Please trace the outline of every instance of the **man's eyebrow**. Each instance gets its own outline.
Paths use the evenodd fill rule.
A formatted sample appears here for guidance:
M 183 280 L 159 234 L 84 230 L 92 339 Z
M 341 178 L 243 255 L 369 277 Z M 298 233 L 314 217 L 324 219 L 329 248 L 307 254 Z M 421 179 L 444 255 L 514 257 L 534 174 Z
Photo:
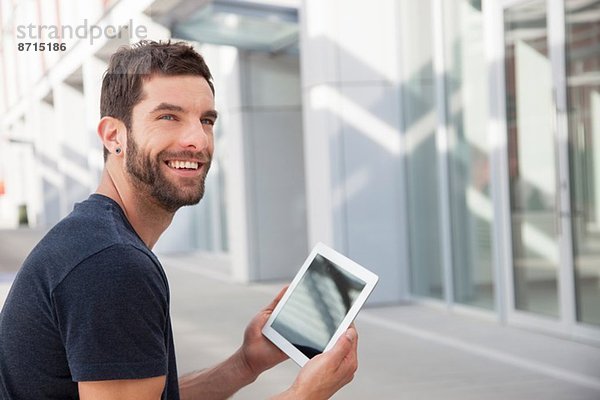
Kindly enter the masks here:
M 186 110 L 182 107 L 174 104 L 163 102 L 153 109 L 150 113 L 155 113 L 161 111 L 185 112 Z M 207 118 L 205 117 L 212 118 L 215 120 L 218 118 L 218 112 L 215 110 L 210 110 L 203 113 L 201 117 Z
M 215 120 L 218 118 L 218 112 L 215 110 L 211 110 L 204 112 L 202 115 L 203 118 L 207 118 L 205 117 L 211 118 Z
M 174 104 L 168 103 L 162 102 L 164 103 L 161 103 L 150 112 L 150 113 L 154 113 L 160 111 L 170 111 L 181 112 L 185 112 L 185 109 L 182 107 Z

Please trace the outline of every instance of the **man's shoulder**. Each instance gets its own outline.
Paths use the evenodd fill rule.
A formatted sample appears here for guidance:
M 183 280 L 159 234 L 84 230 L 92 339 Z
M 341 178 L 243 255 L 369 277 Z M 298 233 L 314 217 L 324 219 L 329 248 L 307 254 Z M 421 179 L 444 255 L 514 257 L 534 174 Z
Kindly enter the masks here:
M 118 251 L 122 254 L 126 254 L 125 249 L 138 249 L 132 253 L 145 252 L 143 244 L 124 219 L 123 213 L 108 202 L 102 203 L 91 198 L 81 203 L 77 204 L 72 212 L 53 227 L 32 251 L 23 264 L 23 269 L 38 273 L 43 269 L 45 276 L 49 277 L 56 283 L 66 276 L 69 272 L 83 261 L 108 249 L 112 252 Z
M 81 261 L 78 265 L 91 265 L 93 266 L 104 265 L 106 269 L 125 268 L 130 271 L 135 273 L 140 272 L 149 268 L 155 270 L 155 258 L 151 252 L 133 243 L 114 243 L 105 247 L 99 251 L 89 255 L 86 259 Z
M 86 200 L 75 205 L 73 211 L 57 224 L 50 232 L 49 239 L 66 237 L 67 238 L 78 238 L 77 243 L 86 246 L 92 246 L 96 243 L 110 245 L 116 243 L 139 243 L 139 239 L 127 221 L 120 207 L 113 201 L 103 196 L 97 195 L 93 195 Z
M 129 223 L 120 207 L 112 200 L 104 196 L 94 194 L 84 201 L 75 205 L 73 211 L 56 225 L 44 240 L 65 242 L 64 238 L 70 240 L 72 245 L 83 247 L 97 248 L 98 246 L 107 247 L 113 244 L 121 243 L 138 245 L 143 244 Z
M 140 284 L 154 282 L 163 288 L 165 280 L 151 253 L 133 244 L 114 244 L 104 248 L 98 252 L 90 255 L 72 268 L 66 271 L 66 275 L 57 282 L 58 286 L 63 286 L 63 282 L 67 281 L 71 284 L 79 282 L 81 287 L 89 287 L 89 282 L 94 282 L 94 285 L 104 286 L 112 288 L 120 283 L 126 288 L 135 287 Z

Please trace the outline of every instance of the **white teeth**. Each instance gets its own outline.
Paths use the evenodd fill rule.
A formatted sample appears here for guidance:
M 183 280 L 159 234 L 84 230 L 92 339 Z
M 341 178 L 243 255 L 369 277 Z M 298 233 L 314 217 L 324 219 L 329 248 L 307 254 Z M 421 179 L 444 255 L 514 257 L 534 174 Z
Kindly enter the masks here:
M 169 161 L 168 164 L 169 167 L 177 169 L 198 169 L 198 164 L 197 162 L 183 161 Z

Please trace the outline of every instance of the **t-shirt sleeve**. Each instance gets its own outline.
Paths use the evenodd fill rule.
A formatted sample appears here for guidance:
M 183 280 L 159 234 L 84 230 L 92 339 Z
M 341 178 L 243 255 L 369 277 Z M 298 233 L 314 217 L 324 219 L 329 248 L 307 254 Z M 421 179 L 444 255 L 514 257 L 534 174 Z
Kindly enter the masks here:
M 168 324 L 168 289 L 160 271 L 148 255 L 130 245 L 114 245 L 86 259 L 71 271 L 54 291 L 53 296 L 55 315 L 63 341 L 73 381 L 87 381 L 121 379 L 138 379 L 166 375 L 168 368 L 165 334 Z

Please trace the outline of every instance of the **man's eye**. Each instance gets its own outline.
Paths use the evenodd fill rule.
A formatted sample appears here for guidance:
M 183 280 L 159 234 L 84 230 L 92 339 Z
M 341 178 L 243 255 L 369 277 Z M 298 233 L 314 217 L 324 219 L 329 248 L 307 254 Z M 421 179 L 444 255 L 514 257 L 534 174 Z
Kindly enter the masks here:
M 205 118 L 200 120 L 203 125 L 211 125 L 211 126 L 215 124 L 215 121 L 211 119 L 207 118 Z
M 172 121 L 176 119 L 175 118 L 173 115 L 167 114 L 169 115 L 163 115 L 159 117 L 159 119 L 164 120 Z

